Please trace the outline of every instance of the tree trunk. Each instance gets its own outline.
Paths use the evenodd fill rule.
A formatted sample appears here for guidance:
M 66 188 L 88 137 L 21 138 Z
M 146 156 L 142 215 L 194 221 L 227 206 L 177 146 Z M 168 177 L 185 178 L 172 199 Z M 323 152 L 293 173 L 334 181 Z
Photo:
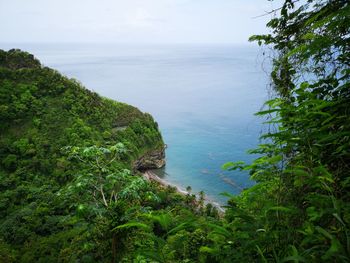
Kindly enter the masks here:
M 112 237 L 112 263 L 115 263 L 116 262 L 117 250 L 117 236 L 114 232 L 113 234 Z

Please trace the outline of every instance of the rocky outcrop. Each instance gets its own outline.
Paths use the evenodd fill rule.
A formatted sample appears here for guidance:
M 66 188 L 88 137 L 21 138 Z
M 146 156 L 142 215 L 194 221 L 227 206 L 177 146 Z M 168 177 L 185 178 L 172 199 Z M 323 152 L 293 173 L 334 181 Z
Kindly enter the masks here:
M 136 170 L 141 171 L 145 171 L 151 169 L 157 169 L 161 168 L 166 165 L 164 164 L 166 163 L 165 158 L 165 147 L 162 147 L 162 148 L 148 152 L 140 158 L 134 162 L 133 168 Z

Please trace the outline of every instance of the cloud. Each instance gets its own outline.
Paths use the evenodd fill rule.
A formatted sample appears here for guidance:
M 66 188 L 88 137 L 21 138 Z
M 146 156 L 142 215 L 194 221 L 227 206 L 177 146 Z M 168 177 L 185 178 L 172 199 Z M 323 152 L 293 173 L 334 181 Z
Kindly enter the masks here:
M 126 15 L 125 20 L 125 25 L 137 28 L 147 28 L 152 27 L 157 20 L 157 18 L 153 16 L 152 16 L 150 12 L 144 8 L 140 7 L 137 7 L 128 14 Z
M 0 41 L 7 42 L 46 42 L 50 41 L 61 42 L 75 42 L 79 41 L 94 42 L 142 42 L 177 43 L 182 42 L 201 43 L 208 42 L 219 43 L 246 42 L 248 37 L 252 34 L 265 32 L 265 23 L 268 17 L 257 20 L 251 18 L 259 15 L 270 9 L 266 2 L 261 0 L 143 0 L 49 0 L 33 0 L 29 1 L 15 0 L 8 1 L 0 0 L 0 30 L 2 37 Z

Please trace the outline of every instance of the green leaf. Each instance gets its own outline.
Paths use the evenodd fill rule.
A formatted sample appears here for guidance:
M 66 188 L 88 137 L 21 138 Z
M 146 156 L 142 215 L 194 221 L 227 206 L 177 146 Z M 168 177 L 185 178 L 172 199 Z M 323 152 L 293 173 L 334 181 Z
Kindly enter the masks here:
M 231 237 L 232 235 L 231 231 L 230 231 L 223 227 L 215 224 L 209 223 L 208 224 L 208 225 L 212 230 L 213 233 L 221 235 L 226 237 L 227 238 Z
M 185 229 L 189 228 L 193 226 L 193 221 L 190 221 L 182 223 L 181 224 L 173 228 L 169 231 L 168 232 L 167 234 L 168 236 L 173 234 L 184 229 Z
M 230 198 L 230 199 L 235 197 L 236 196 L 232 194 L 227 192 L 221 192 L 220 195 L 223 196 Z
M 150 226 L 147 225 L 143 223 L 137 222 L 131 222 L 124 224 L 116 227 L 111 230 L 113 231 L 121 229 L 126 229 L 134 227 L 143 229 L 147 231 L 151 231 L 151 230 Z
M 280 206 L 273 206 L 275 207 L 270 207 L 270 208 L 266 210 L 265 215 L 267 215 L 267 213 L 271 211 L 275 211 L 287 213 L 295 213 L 297 212 L 295 208 L 291 209 L 293 208 L 291 208 Z
M 245 165 L 245 162 L 243 161 L 238 161 L 236 162 L 228 162 L 224 164 L 223 164 L 221 168 L 224 170 L 230 170 L 243 169 Z
M 256 245 L 257 250 L 261 258 L 262 262 L 267 263 L 268 262 L 262 251 L 258 245 Z
M 201 246 L 199 250 L 201 253 L 216 254 L 217 252 L 217 250 L 206 246 L 202 246 L 202 248 Z

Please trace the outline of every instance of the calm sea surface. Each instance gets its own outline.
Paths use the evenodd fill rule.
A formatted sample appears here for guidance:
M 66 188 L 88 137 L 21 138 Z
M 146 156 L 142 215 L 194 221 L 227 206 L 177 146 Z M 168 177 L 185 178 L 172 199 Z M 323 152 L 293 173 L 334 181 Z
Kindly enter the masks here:
M 267 88 L 268 78 L 261 68 L 258 49 L 252 46 L 206 45 L 191 46 L 187 45 L 161 46 L 120 45 L 44 44 L 0 44 L 0 48 L 5 49 L 16 47 L 33 53 L 45 65 L 56 69 L 69 77 L 76 78 L 88 88 L 104 96 L 136 106 L 143 111 L 151 113 L 159 124 L 165 141 L 168 145 L 166 167 L 157 173 L 169 181 L 183 188 L 190 185 L 195 193 L 203 190 L 212 199 L 222 203 L 226 200 L 220 193 L 225 192 L 236 194 L 253 183 L 245 172 L 223 172 L 220 166 L 226 162 L 242 160 L 248 161 L 254 158 L 246 154 L 246 150 L 257 146 L 263 120 L 253 116 L 267 98 Z

